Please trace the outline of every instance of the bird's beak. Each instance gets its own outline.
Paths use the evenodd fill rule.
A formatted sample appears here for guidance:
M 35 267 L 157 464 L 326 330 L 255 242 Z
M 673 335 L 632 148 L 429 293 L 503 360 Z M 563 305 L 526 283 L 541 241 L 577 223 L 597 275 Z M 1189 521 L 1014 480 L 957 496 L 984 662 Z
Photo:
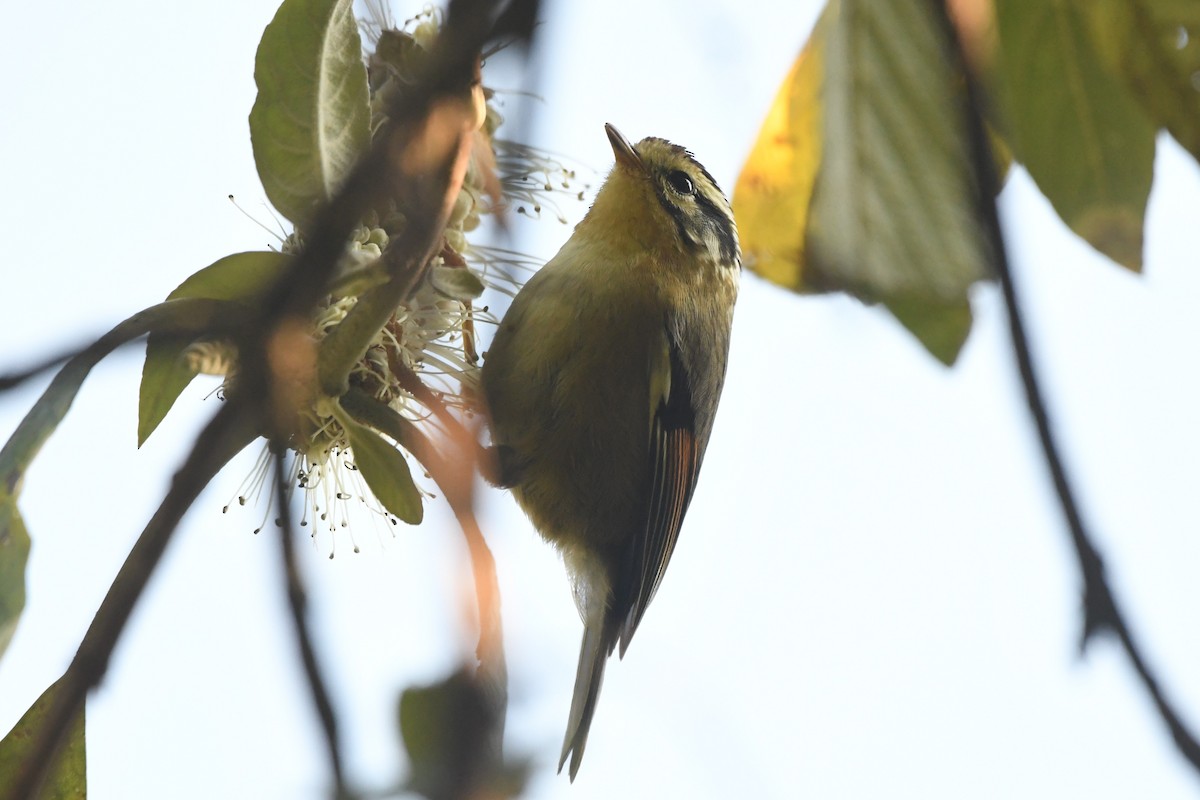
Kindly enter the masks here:
M 644 171 L 644 164 L 641 157 L 626 137 L 611 124 L 606 123 L 605 129 L 613 149 L 616 160 L 619 165 L 638 171 Z

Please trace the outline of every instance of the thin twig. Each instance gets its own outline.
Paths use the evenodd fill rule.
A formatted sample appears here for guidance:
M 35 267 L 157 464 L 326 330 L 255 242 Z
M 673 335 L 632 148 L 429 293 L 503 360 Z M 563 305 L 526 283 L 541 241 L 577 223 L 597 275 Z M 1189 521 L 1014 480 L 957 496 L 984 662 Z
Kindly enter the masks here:
M 495 724 L 488 742 L 489 752 L 495 764 L 500 765 L 503 759 L 502 745 L 507 705 L 507 667 L 503 644 L 503 630 L 499 586 L 494 557 L 483 535 L 474 512 L 473 503 L 452 503 L 451 507 L 462 529 L 471 557 L 479 619 L 480 631 L 476 654 L 479 664 L 476 676 L 494 713 Z
M 84 703 L 87 692 L 103 678 L 116 643 L 184 514 L 213 476 L 258 434 L 254 416 L 241 404 L 230 401 L 216 415 L 200 435 L 187 459 L 175 475 L 168 493 L 130 552 L 89 627 L 74 658 L 59 683 L 59 687 L 12 785 L 8 787 L 5 796 L 11 800 L 27 800 L 41 781 L 61 743 L 64 734 Z
M 337 798 L 349 797 L 346 787 L 338 733 L 338 722 L 317 657 L 307 619 L 307 596 L 297 564 L 293 539 L 294 533 L 284 458 L 287 448 L 272 442 L 271 449 L 274 466 L 275 497 L 281 513 L 278 520 L 280 547 L 288 604 L 306 678 L 324 735 Z
M 44 372 L 63 364 L 85 352 L 86 348 L 77 348 L 44 359 L 27 368 L 5 374 L 0 376 L 0 391 L 6 391 L 12 389 Z
M 235 314 L 229 312 L 236 306 L 233 301 L 191 298 L 166 302 L 158 305 L 165 307 L 169 302 L 182 312 L 176 320 L 158 320 L 154 326 L 147 326 L 147 330 L 128 335 L 120 331 L 120 327 L 90 341 L 87 345 L 71 349 L 43 359 L 26 368 L 0 375 L 0 392 L 11 390 L 47 371 L 76 360 L 86 363 L 88 369 L 116 349 L 136 342 L 149 333 L 153 333 L 156 339 L 163 342 L 179 341 L 189 345 L 201 334 L 215 338 L 232 334 L 238 322 L 245 317 L 244 309 Z M 203 327 L 198 327 L 197 311 L 212 315 L 204 321 Z M 157 307 L 153 306 L 131 317 L 130 321 L 143 317 Z
M 1116 635 L 1169 730 L 1178 750 L 1200 772 L 1200 744 L 1184 724 L 1173 704 L 1166 698 L 1135 640 L 1106 578 L 1103 561 L 1085 524 L 1053 432 L 1053 428 L 1037 376 L 1015 284 L 1002 237 L 995 200 L 999 186 L 983 122 L 983 100 L 975 78 L 967 67 L 958 37 L 941 2 L 935 2 L 950 50 L 965 81 L 967 107 L 965 116 L 972 159 L 978 181 L 978 205 L 981 219 L 994 250 L 994 264 L 1003 295 L 1015 355 L 1027 402 L 1060 505 L 1064 514 L 1083 577 L 1083 599 L 1084 621 L 1080 645 L 1083 650 L 1095 634 L 1108 630 Z

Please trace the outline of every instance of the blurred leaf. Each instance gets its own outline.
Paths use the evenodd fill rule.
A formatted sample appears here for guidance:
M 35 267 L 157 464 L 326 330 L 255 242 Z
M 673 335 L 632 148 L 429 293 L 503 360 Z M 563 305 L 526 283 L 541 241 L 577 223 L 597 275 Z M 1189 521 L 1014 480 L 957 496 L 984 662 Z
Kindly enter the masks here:
M 36 800 L 84 800 L 87 794 L 86 781 L 85 716 L 82 710 L 65 735 L 60 753 Z M 52 701 L 58 686 L 57 680 L 41 695 L 0 743 L 0 788 L 9 785 L 20 768 L 34 736 L 38 733 L 46 712 Z
M 780 87 L 735 186 L 732 203 L 746 266 L 768 280 L 795 291 L 809 291 L 804 279 L 805 263 L 804 245 L 805 227 L 814 183 L 821 156 L 821 107 L 819 95 L 822 72 L 824 30 L 836 4 L 831 3 L 823 13 L 808 41 Z
M 351 0 L 285 0 L 262 36 L 256 58 L 255 73 L 258 95 L 249 117 L 254 158 L 265 192 L 274 206 L 297 227 L 306 224 L 319 204 L 331 198 L 370 142 L 370 115 L 367 79 L 357 21 L 353 16 Z
M 1143 218 L 1152 178 L 1155 143 L 1153 126 L 1116 77 L 1106 69 L 1088 34 L 1076 0 L 1044 0 L 1034 3 L 1021 0 L 995 0 L 1001 49 L 997 76 L 1004 95 L 1008 138 L 1015 154 L 1069 227 L 1099 250 L 1130 269 L 1140 270 L 1142 262 Z
M 489 743 L 501 741 L 502 730 L 497 730 L 501 719 L 490 704 L 486 692 L 469 670 L 464 668 L 457 671 L 445 680 L 425 687 L 409 688 L 402 693 L 399 705 L 399 722 L 402 738 L 409 757 L 411 773 L 408 783 L 410 789 L 434 800 L 482 797 L 504 798 L 517 796 L 523 791 L 528 771 L 527 765 L 520 763 L 502 764 Z
M 262 292 L 281 276 L 291 256 L 273 251 L 239 253 L 227 256 L 193 274 L 168 295 L 168 300 L 187 298 L 200 298 L 216 300 L 246 300 Z M 161 422 L 181 393 L 197 374 L 181 356 L 192 341 L 152 334 L 148 339 L 146 359 L 143 368 L 139 401 L 138 446 L 142 445 Z
M 16 504 L 16 498 L 8 486 L 0 486 L 0 657 L 5 652 L 15 630 L 25 604 L 25 570 L 30 548 L 30 539 Z
M 1111 71 L 1124 81 L 1154 125 L 1167 129 L 1177 141 L 1200 160 L 1200 3 L 1195 0 L 1095 0 L 1076 2 L 1079 9 L 1085 13 L 1097 51 Z
M 371 429 L 356 422 L 339 409 L 335 417 L 345 430 L 353 455 L 354 463 L 373 493 L 387 511 L 408 524 L 419 524 L 423 517 L 423 506 L 420 494 L 412 478 L 408 461 L 400 450 Z
M 842 0 L 828 27 L 825 43 L 825 78 L 822 93 L 824 154 L 814 190 L 807 232 L 808 283 L 815 288 L 845 290 L 866 301 L 885 303 L 940 361 L 952 363 L 971 328 L 968 287 L 992 273 L 993 248 L 979 219 L 980 195 L 971 154 L 961 70 L 946 43 L 949 27 L 937 5 L 923 0 L 898 0 L 886 3 Z

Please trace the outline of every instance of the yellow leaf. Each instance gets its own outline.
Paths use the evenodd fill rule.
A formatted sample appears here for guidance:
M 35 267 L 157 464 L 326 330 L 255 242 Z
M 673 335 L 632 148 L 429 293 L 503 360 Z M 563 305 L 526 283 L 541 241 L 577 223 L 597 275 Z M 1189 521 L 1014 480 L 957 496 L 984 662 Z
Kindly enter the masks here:
M 962 69 L 946 39 L 944 20 L 925 0 L 831 0 L 780 89 L 735 188 L 733 204 L 747 266 L 769 280 L 798 292 L 844 291 L 870 304 L 883 303 L 942 363 L 953 364 L 971 328 L 969 287 L 990 275 L 994 246 L 981 221 L 979 179 L 971 157 Z M 982 64 L 994 45 L 989 1 L 957 0 L 960 21 Z M 1006 143 L 993 133 L 992 154 L 1002 171 L 1009 159 Z
M 822 46 L 824 21 L 830 12 L 828 7 L 781 86 L 761 129 L 756 143 L 737 181 L 732 202 L 746 266 L 768 280 L 796 291 L 810 291 L 804 280 L 804 244 L 808 210 L 821 154 L 821 109 L 819 100 L 822 75 Z

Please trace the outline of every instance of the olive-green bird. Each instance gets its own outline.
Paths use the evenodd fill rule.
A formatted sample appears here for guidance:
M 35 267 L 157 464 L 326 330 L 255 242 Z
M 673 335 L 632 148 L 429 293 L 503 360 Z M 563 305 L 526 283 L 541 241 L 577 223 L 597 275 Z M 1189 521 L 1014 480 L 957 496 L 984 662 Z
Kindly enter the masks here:
M 606 663 L 619 642 L 622 657 L 660 583 L 675 546 L 707 446 L 723 384 L 741 263 L 739 246 L 730 204 L 706 169 L 686 149 L 655 137 L 632 144 L 611 125 L 605 127 L 617 160 L 590 209 L 561 250 L 520 291 L 500 325 L 481 373 L 503 485 L 508 486 L 543 537 L 559 547 L 572 579 L 575 601 L 585 626 L 571 710 L 558 770 L 569 758 L 572 781 L 581 762 Z

